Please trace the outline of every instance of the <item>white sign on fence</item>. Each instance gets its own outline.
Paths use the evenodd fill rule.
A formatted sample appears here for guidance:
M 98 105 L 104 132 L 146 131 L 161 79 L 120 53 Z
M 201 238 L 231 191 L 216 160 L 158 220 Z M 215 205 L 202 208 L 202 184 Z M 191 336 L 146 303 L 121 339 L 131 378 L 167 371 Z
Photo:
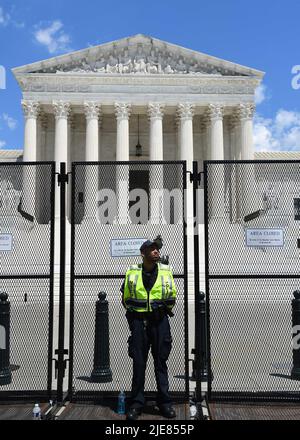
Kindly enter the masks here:
M 111 257 L 121 257 L 136 256 L 140 256 L 140 249 L 141 245 L 147 240 L 144 238 L 130 238 L 126 239 L 113 239 L 110 241 L 111 253 Z
M 251 247 L 251 246 L 260 247 L 284 247 L 284 233 L 283 229 L 267 228 L 257 228 L 255 229 L 246 229 L 246 246 Z
M 12 234 L 0 234 L 0 251 L 12 251 Z

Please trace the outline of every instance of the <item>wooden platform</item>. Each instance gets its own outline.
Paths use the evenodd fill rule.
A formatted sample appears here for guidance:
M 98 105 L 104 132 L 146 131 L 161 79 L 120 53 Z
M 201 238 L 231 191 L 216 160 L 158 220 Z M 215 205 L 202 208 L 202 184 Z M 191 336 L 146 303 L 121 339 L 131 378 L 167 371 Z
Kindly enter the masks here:
M 300 405 L 290 404 L 273 404 L 268 402 L 263 404 L 239 403 L 210 402 L 208 405 L 210 416 L 212 420 L 300 420 Z
M 77 403 L 69 403 L 63 412 L 59 415 L 58 420 L 112 420 L 119 421 L 127 419 L 125 415 L 120 415 L 116 413 L 116 402 L 108 402 L 99 404 Z M 147 404 L 142 415 L 137 420 L 169 420 L 162 417 L 159 412 L 157 407 L 153 404 Z M 189 404 L 175 404 L 174 406 L 177 415 L 176 419 L 171 420 L 189 420 L 190 415 L 189 410 Z
M 34 406 L 34 402 L 29 404 L 0 404 L 0 420 L 31 420 L 32 418 L 32 411 Z M 40 403 L 41 410 L 43 415 L 43 413 L 49 404 L 44 404 Z

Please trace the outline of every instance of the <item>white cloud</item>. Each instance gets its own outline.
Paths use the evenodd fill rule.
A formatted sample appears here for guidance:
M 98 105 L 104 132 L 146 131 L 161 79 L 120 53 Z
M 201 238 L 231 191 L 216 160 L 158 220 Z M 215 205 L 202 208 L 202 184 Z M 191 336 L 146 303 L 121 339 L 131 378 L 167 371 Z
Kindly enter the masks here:
M 5 26 L 7 26 L 10 21 L 10 16 L 7 12 L 6 14 L 1 6 L 0 9 L 0 25 Z
M 6 142 L 2 140 L 0 140 L 0 149 L 3 148 L 6 144 Z
M 45 46 L 50 54 L 72 50 L 69 46 L 71 39 L 69 35 L 63 31 L 63 24 L 60 20 L 56 20 L 46 27 L 41 27 L 41 25 L 37 26 L 37 30 L 33 33 L 37 42 Z
M 256 151 L 300 151 L 300 112 L 297 112 L 280 109 L 277 113 L 274 119 L 268 118 L 264 118 L 257 114 L 254 119 L 254 143 Z
M 255 101 L 256 105 L 258 105 L 265 101 L 267 99 L 268 99 L 266 87 L 264 84 L 261 84 L 256 88 L 255 93 Z
M 8 115 L 9 114 L 4 113 L 2 117 L 5 122 L 10 130 L 15 130 L 17 126 L 17 120 L 16 120 Z
M 15 8 L 13 4 L 10 9 L 10 13 L 5 12 L 3 8 L 1 6 L 0 9 L 0 26 L 7 27 L 5 26 L 11 25 L 19 29 L 23 28 L 25 27 L 25 23 L 22 21 L 23 22 L 19 22 L 13 19 L 14 12 Z

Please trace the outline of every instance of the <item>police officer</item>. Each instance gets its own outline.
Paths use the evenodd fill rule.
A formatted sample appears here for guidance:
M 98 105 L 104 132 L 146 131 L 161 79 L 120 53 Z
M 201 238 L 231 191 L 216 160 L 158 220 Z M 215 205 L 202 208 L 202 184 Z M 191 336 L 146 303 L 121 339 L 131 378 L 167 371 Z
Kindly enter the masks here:
M 127 420 L 136 420 L 141 413 L 145 402 L 144 393 L 145 373 L 148 355 L 150 347 L 154 361 L 154 365 L 157 387 L 157 404 L 162 415 L 167 418 L 177 417 L 169 394 L 169 386 L 167 361 L 171 350 L 172 340 L 169 321 L 169 316 L 173 316 L 172 309 L 175 305 L 176 295 L 176 288 L 170 266 L 159 263 L 160 257 L 159 251 L 162 245 L 161 241 L 157 239 L 153 241 L 148 240 L 143 243 L 140 249 L 143 260 L 142 264 L 131 266 L 127 272 L 122 288 L 123 296 L 122 302 L 127 311 L 126 315 L 131 333 L 128 342 L 129 355 L 133 360 L 133 372 L 131 396 L 131 403 L 127 415 Z

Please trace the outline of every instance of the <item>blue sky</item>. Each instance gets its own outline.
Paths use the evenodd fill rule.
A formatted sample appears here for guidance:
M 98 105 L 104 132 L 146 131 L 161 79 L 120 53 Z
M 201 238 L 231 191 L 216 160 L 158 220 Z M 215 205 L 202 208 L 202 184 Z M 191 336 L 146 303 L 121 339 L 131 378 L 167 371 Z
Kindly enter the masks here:
M 159 0 L 122 0 L 107 1 L 97 0 L 25 0 L 0 0 L 0 65 L 6 69 L 6 89 L 0 89 L 0 148 L 21 149 L 23 141 L 23 117 L 20 104 L 22 92 L 9 69 L 67 52 L 141 33 L 218 57 L 261 70 L 266 72 L 262 87 L 257 92 L 257 112 L 255 120 L 255 141 L 257 150 L 300 150 L 300 89 L 296 75 L 291 73 L 293 66 L 300 66 L 300 0 L 253 0 L 249 1 L 235 0 Z M 296 87 L 292 87 L 292 78 Z

